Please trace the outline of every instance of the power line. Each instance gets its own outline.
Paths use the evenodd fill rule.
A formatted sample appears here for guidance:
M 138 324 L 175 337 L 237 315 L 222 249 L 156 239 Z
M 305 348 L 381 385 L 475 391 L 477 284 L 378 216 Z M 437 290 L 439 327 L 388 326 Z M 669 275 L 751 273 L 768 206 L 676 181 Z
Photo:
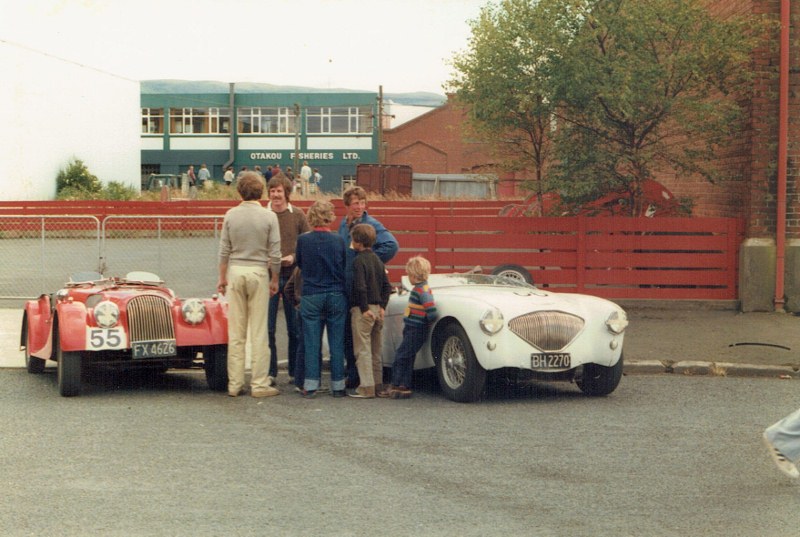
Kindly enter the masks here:
M 12 46 L 47 57 L 88 69 L 110 76 L 124 80 L 139 83 L 140 81 L 109 72 L 99 68 L 84 64 L 71 60 L 19 43 L 0 38 L 0 43 L 6 44 Z

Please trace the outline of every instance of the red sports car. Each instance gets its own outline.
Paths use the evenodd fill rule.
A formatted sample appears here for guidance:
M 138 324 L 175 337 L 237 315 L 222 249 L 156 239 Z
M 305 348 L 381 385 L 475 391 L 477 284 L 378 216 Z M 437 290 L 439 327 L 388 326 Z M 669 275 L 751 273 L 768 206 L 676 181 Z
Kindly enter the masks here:
M 43 373 L 47 359 L 57 361 L 57 385 L 61 396 L 74 396 L 80 394 L 82 371 L 89 366 L 98 365 L 121 368 L 148 368 L 159 369 L 200 367 L 200 352 L 209 388 L 220 391 L 227 389 L 227 304 L 216 297 L 179 299 L 156 274 L 145 272 L 130 272 L 123 278 L 114 277 L 106 278 L 97 272 L 75 273 L 64 287 L 52 295 L 45 294 L 26 303 L 22 321 L 20 346 L 25 350 L 26 367 L 29 373 Z

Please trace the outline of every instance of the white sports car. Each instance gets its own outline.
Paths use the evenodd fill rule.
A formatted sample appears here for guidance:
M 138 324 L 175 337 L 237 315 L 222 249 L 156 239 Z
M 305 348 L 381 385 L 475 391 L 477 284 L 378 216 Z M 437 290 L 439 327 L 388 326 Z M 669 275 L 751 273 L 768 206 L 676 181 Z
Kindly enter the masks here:
M 435 367 L 441 388 L 445 395 L 454 401 L 469 402 L 480 398 L 486 387 L 488 371 L 511 369 L 535 379 L 574 381 L 584 393 L 594 396 L 610 395 L 620 383 L 623 367 L 623 340 L 628 321 L 624 310 L 608 300 L 582 294 L 556 293 L 540 289 L 521 280 L 501 276 L 469 273 L 465 274 L 432 274 L 428 280 L 439 316 L 430 328 L 424 345 L 416 357 L 415 369 Z M 403 315 L 408 299 L 409 280 L 404 276 L 400 292 L 392 295 L 386 310 L 383 355 L 384 365 L 390 367 L 402 338 Z

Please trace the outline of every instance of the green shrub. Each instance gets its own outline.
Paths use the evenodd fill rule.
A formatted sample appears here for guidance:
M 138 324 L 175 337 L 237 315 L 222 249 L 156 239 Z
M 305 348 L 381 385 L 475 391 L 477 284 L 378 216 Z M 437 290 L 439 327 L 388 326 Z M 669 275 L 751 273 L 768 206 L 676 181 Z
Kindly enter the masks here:
M 134 188 L 119 182 L 112 181 L 101 191 L 101 199 L 107 200 L 124 201 L 133 200 L 139 198 L 139 193 Z
M 91 192 L 76 186 L 68 186 L 63 188 L 57 193 L 56 198 L 58 200 L 72 201 L 81 200 L 88 200 L 101 199 L 102 191 L 96 192 Z
M 69 190 L 69 196 L 76 195 L 76 191 L 82 191 L 86 193 L 86 196 L 82 198 L 68 198 L 71 199 L 94 199 L 93 195 L 99 193 L 102 189 L 102 185 L 99 179 L 94 175 L 90 173 L 86 165 L 79 159 L 75 158 L 68 164 L 67 168 L 59 171 L 56 180 L 56 194 L 58 199 L 69 199 L 62 197 L 62 191 Z

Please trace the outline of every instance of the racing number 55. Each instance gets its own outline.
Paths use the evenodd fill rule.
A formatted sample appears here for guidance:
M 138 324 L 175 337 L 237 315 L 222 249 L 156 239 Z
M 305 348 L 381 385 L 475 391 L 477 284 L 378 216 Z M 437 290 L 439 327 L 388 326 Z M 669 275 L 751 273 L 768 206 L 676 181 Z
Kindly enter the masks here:
M 108 350 L 125 348 L 126 339 L 123 329 L 119 328 L 87 328 L 87 338 L 89 350 Z

